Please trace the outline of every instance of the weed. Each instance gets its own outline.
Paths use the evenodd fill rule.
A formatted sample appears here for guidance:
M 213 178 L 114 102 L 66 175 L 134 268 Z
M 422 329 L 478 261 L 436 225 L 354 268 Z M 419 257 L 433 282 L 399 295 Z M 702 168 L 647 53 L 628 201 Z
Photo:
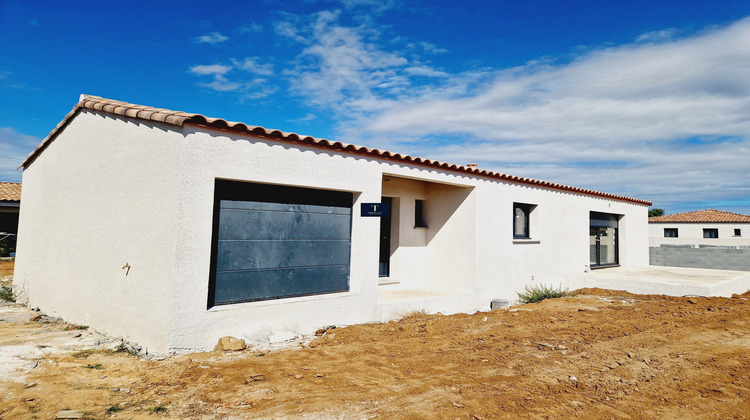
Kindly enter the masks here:
M 261 352 L 256 356 L 261 357 L 262 357 L 266 355 L 266 354 L 265 352 Z
M 527 286 L 525 288 L 525 292 L 517 292 L 520 302 L 525 304 L 538 302 L 547 299 L 564 297 L 570 295 L 567 289 L 564 290 L 560 288 L 555 289 L 551 286 L 540 285 L 538 286 Z
M 89 326 L 81 325 L 67 325 L 63 330 L 67 331 L 72 330 L 88 330 Z
M 122 408 L 115 404 L 115 405 L 110 406 L 106 411 L 106 412 L 111 414 L 122 410 L 124 408 Z
M 91 350 L 84 350 L 73 354 L 72 356 L 75 358 L 86 358 L 93 353 Z
M 17 298 L 17 293 L 13 292 L 12 287 L 8 286 L 1 286 L 0 289 L 0 300 L 7 302 L 14 303 L 15 303 Z
M 157 406 L 152 409 L 152 412 L 156 414 L 164 414 L 168 411 L 167 407 L 163 406 L 159 405 L 161 406 Z
M 138 351 L 128 344 L 123 340 L 112 350 L 112 352 L 117 353 L 125 353 L 134 356 L 138 355 Z
M 103 366 L 101 364 L 97 363 L 95 364 L 88 364 L 87 363 L 86 368 L 92 369 L 99 370 L 103 369 Z

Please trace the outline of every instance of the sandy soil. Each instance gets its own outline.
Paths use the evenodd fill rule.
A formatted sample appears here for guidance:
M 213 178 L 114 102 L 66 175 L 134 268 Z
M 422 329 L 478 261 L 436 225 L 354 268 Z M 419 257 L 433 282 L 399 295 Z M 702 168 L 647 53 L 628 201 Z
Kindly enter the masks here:
M 488 419 L 497 418 L 750 418 L 750 293 L 732 298 L 684 298 L 633 295 L 589 288 L 580 295 L 490 312 L 450 316 L 415 314 L 391 323 L 360 325 L 334 329 L 305 346 L 287 350 L 189 354 L 152 361 L 95 347 L 90 351 L 81 351 L 92 343 L 75 343 L 93 332 L 77 330 L 64 323 L 27 321 L 37 313 L 14 307 L 0 313 L 0 353 L 12 343 L 54 343 L 41 354 L 27 356 L 26 363 L 39 364 L 15 369 L 13 378 L 0 381 L 0 418 L 54 418 L 60 409 L 83 411 L 88 418 L 330 418 Z
M 0 261 L 0 280 L 4 279 L 6 277 L 10 277 L 13 275 L 14 263 L 10 261 Z

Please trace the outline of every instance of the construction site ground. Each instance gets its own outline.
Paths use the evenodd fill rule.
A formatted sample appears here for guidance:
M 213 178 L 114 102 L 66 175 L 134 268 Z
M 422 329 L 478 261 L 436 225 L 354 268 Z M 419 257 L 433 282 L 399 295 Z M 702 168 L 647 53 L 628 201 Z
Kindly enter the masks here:
M 675 297 L 643 295 L 597 289 L 583 289 L 577 295 L 488 312 L 446 316 L 415 313 L 393 322 L 339 327 L 286 349 L 253 349 L 226 353 L 210 352 L 154 358 L 134 356 L 122 351 L 119 341 L 79 326 L 49 319 L 18 304 L 0 306 L 0 418 L 172 418 L 238 419 L 247 418 L 356 419 L 376 418 L 419 419 L 570 418 L 749 418 L 750 410 L 750 292 L 730 298 Z

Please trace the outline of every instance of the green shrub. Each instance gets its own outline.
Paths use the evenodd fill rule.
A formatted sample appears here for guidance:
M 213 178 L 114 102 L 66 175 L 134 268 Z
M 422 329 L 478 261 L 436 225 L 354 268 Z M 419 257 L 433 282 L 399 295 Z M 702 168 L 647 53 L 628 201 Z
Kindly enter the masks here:
M 112 414 L 122 410 L 122 408 L 115 404 L 115 405 L 110 406 L 106 411 L 108 414 Z
M 15 294 L 10 286 L 1 286 L 0 289 L 0 300 L 7 302 L 15 303 L 17 298 L 17 295 Z
M 517 292 L 520 302 L 525 304 L 538 302 L 547 299 L 564 297 L 570 294 L 567 289 L 555 288 L 551 286 L 540 285 L 538 286 L 529 286 L 527 285 L 524 292 Z
M 157 406 L 152 409 L 152 411 L 153 413 L 158 414 L 163 414 L 167 412 L 168 411 L 167 407 L 163 406 Z
M 138 350 L 137 350 L 131 345 L 123 340 L 121 340 L 121 341 L 115 348 L 110 351 L 113 353 L 124 353 L 133 356 L 137 356 L 138 354 Z

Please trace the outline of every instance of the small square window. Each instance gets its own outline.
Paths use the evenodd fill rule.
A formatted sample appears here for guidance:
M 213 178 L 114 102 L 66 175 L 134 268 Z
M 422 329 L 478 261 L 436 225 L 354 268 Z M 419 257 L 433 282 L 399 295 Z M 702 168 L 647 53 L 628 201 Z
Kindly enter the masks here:
M 718 233 L 718 229 L 713 228 L 711 229 L 703 229 L 703 238 L 717 238 L 719 237 Z
M 739 237 L 741 236 L 741 229 L 734 229 L 734 236 Z
M 528 204 L 518 203 L 514 203 L 513 208 L 513 237 L 522 239 L 526 238 L 530 238 L 530 214 L 536 206 Z
M 664 228 L 664 237 L 674 237 L 674 238 L 678 237 L 678 229 L 676 228 Z
M 426 220 L 424 216 L 424 200 L 415 200 L 415 211 L 414 226 L 420 228 L 427 228 Z

